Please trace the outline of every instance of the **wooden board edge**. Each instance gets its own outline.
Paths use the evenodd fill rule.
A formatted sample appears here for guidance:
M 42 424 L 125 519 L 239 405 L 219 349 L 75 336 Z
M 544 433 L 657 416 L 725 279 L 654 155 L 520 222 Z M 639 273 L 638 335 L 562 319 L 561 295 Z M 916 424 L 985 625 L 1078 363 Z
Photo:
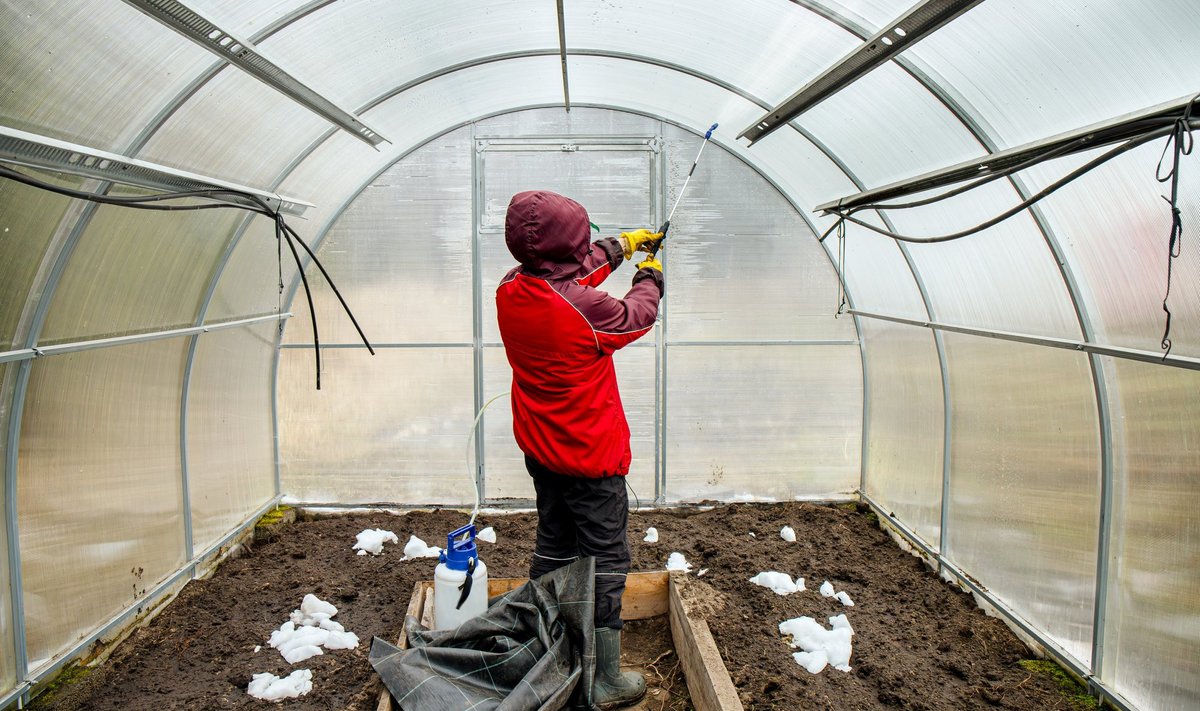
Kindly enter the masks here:
M 411 615 L 419 619 L 424 602 L 425 588 L 422 582 L 416 582 L 414 586 L 413 593 L 406 611 L 406 616 Z M 376 711 L 392 711 L 393 706 L 392 697 L 388 689 L 384 687 L 381 691 Z M 400 632 L 395 645 L 402 649 L 407 648 L 407 629 L 402 623 Z
M 668 614 L 667 588 L 668 584 L 668 573 L 663 571 L 629 573 L 626 580 L 626 588 L 622 598 L 622 620 L 640 620 Z M 528 578 L 489 578 L 488 585 L 489 598 L 515 589 L 527 582 Z
M 679 589 L 688 583 L 684 574 L 671 574 L 668 587 L 669 619 L 674 647 L 684 667 L 685 680 L 696 711 L 745 711 L 724 663 L 706 621 L 689 619 Z

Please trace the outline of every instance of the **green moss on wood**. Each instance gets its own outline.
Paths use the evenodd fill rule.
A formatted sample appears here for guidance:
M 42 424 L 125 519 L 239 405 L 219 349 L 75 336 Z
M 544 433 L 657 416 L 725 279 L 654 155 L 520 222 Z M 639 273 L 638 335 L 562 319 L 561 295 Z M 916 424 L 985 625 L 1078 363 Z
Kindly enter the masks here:
M 37 711 L 45 709 L 52 709 L 59 694 L 74 684 L 80 682 L 92 672 L 92 668 L 80 664 L 76 662 L 63 667 L 54 679 L 40 691 L 29 707 L 30 711 Z

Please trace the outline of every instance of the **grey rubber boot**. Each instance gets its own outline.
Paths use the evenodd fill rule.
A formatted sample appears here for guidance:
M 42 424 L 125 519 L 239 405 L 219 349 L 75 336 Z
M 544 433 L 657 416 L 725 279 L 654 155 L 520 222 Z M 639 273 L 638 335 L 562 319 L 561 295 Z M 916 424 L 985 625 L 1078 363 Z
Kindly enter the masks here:
M 636 672 L 620 672 L 621 629 L 596 627 L 595 632 L 596 670 L 593 688 L 593 702 L 597 707 L 606 711 L 635 703 L 646 694 L 646 684 L 642 675 Z

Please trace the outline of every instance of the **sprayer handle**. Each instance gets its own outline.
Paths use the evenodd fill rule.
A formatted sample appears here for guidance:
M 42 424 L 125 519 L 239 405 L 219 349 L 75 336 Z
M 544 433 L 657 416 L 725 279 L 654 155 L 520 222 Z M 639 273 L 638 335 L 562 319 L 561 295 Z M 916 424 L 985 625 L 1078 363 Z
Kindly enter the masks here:
M 652 257 L 656 256 L 663 242 L 666 238 L 668 230 L 670 226 L 670 220 L 668 220 L 657 230 L 662 236 L 651 242 L 646 243 L 647 249 L 641 250 L 646 252 Z
M 708 130 L 705 135 L 705 140 L 709 140 L 716 129 L 717 129 L 718 125 L 717 123 L 714 123 Z

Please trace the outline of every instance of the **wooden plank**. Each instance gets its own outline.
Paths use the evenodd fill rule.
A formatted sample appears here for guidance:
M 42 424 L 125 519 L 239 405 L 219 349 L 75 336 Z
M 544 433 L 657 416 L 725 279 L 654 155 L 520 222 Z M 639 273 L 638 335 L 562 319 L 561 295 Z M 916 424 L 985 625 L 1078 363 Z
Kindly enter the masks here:
M 405 613 L 419 619 L 424 605 L 426 589 L 423 582 L 416 582 L 410 601 Z M 385 686 L 381 691 L 376 711 L 392 711 L 393 705 L 392 696 Z M 407 648 L 407 628 L 402 624 L 400 633 L 395 646 L 403 649 Z
M 667 596 L 668 574 L 664 571 L 630 573 L 627 578 L 625 590 L 622 597 L 622 620 L 639 620 L 667 614 L 668 610 Z M 491 597 L 513 590 L 527 582 L 528 578 L 489 578 L 488 591 Z
M 694 708 L 698 711 L 745 711 L 721 657 L 706 621 L 689 619 L 681 594 L 681 587 L 687 585 L 686 575 L 677 573 L 670 575 L 668 594 L 670 614 L 670 624 L 675 650 L 683 664 L 685 678 Z

